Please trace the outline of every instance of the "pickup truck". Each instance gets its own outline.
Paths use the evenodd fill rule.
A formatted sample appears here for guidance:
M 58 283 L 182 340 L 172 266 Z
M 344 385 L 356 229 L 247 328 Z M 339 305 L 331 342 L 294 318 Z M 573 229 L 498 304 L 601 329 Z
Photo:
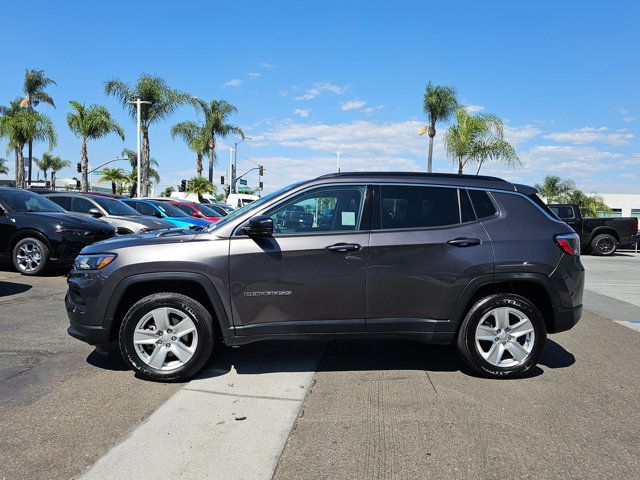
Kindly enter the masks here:
M 632 217 L 583 218 L 577 205 L 571 204 L 549 204 L 548 206 L 558 218 L 564 221 L 579 235 L 584 251 L 603 256 L 613 255 L 619 245 L 633 245 L 638 243 L 638 218 Z

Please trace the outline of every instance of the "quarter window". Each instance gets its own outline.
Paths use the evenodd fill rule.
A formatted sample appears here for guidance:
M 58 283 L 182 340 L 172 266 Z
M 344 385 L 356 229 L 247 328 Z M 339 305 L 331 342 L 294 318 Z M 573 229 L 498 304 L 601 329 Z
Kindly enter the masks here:
M 68 211 L 72 210 L 71 209 L 71 199 L 70 197 L 60 196 L 51 196 L 53 197 L 48 197 L 49 199 L 64 209 Z
M 474 207 L 476 215 L 479 219 L 490 217 L 496 214 L 497 210 L 487 192 L 480 190 L 468 190 L 468 192 Z
M 273 220 L 275 233 L 282 234 L 351 231 L 359 229 L 366 187 L 360 186 L 318 189 L 303 195 L 275 208 L 267 213 Z
M 461 213 L 458 189 L 452 188 L 412 186 L 383 186 L 381 188 L 381 228 L 386 229 L 434 227 L 461 224 Z M 464 220 L 468 222 L 469 216 L 468 211 L 464 216 Z

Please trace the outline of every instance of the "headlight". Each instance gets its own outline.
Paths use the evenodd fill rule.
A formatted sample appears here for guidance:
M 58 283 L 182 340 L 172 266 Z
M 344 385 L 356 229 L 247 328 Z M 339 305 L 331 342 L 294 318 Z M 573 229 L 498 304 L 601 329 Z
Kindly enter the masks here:
M 74 264 L 74 268 L 78 270 L 98 270 L 103 268 L 110 264 L 117 256 L 114 254 L 95 254 L 93 255 L 79 255 L 76 259 Z
M 59 226 L 56 229 L 57 232 L 66 235 L 71 235 L 86 236 L 91 234 L 91 232 L 86 230 L 66 228 Z

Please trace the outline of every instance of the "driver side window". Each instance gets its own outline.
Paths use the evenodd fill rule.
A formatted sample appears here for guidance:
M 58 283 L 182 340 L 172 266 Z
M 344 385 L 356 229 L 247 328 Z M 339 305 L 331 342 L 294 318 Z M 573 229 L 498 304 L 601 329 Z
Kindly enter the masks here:
M 274 233 L 285 234 L 324 232 L 355 231 L 359 228 L 365 195 L 365 186 L 343 186 L 339 187 L 321 188 L 297 197 L 265 213 L 273 219 Z

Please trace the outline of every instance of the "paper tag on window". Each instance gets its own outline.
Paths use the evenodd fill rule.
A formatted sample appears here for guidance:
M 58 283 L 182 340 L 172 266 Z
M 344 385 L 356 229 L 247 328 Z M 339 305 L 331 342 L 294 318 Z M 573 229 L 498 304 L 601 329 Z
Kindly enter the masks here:
M 342 226 L 355 226 L 356 222 L 355 221 L 355 212 L 342 212 Z

